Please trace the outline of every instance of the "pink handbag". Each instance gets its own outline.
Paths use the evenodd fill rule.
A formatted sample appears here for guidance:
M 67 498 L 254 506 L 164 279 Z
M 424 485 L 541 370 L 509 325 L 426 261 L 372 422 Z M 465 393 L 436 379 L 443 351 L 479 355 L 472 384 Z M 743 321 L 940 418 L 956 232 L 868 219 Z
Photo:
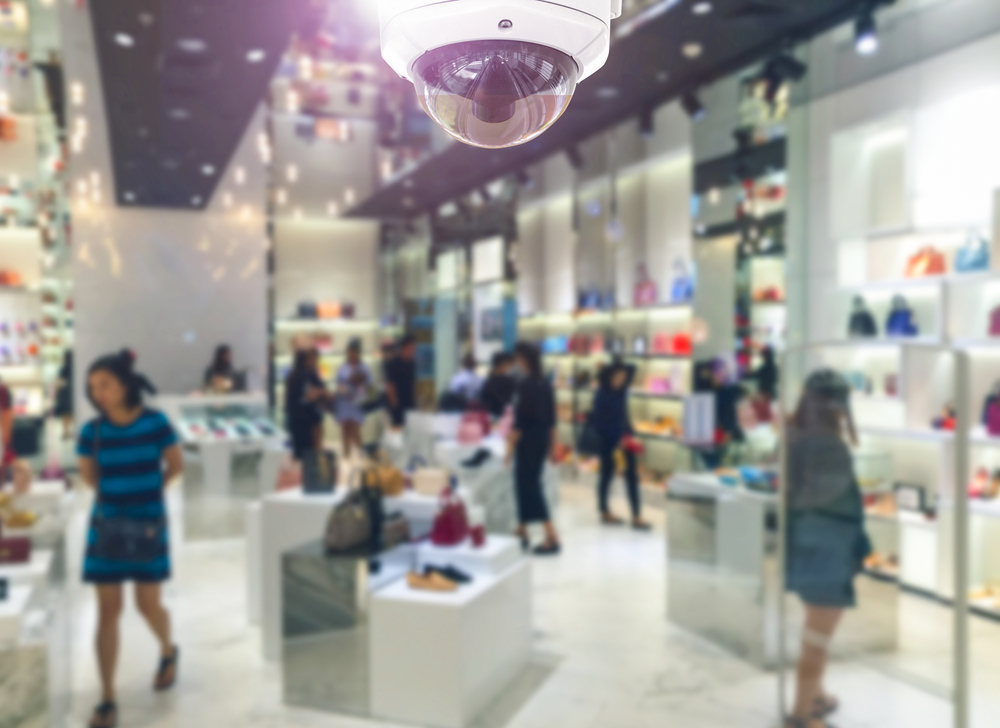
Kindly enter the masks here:
M 1000 305 L 992 310 L 990 318 L 990 322 L 989 333 L 991 337 L 1000 337 Z
M 1000 437 L 1000 401 L 995 399 L 987 406 L 986 417 L 986 429 L 988 434 L 993 437 Z
M 638 267 L 637 277 L 634 294 L 634 303 L 635 307 L 651 306 L 656 304 L 658 299 L 658 289 L 656 284 L 650 277 L 647 269 L 645 263 L 640 263 Z
M 440 502 L 440 508 L 434 522 L 430 537 L 433 544 L 439 546 L 456 546 L 464 542 L 469 535 L 469 526 L 467 514 L 464 502 L 449 488 L 442 495 Z
M 457 437 L 458 442 L 463 445 L 475 445 L 480 443 L 485 436 L 489 434 L 490 428 L 489 416 L 485 412 L 471 411 L 463 414 L 458 430 Z

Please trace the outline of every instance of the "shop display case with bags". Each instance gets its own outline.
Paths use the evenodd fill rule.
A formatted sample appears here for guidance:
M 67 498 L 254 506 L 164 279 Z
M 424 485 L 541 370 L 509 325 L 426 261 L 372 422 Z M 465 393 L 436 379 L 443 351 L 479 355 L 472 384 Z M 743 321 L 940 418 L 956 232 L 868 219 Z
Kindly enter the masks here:
M 903 295 L 898 294 L 893 297 L 890 311 L 886 323 L 885 329 L 887 337 L 914 337 L 919 335 L 919 328 L 915 320 L 914 312 Z
M 860 296 L 855 296 L 852 301 L 852 308 L 848 328 L 848 334 L 849 338 L 872 338 L 878 336 L 878 327 L 875 318 L 870 311 L 864 298 Z

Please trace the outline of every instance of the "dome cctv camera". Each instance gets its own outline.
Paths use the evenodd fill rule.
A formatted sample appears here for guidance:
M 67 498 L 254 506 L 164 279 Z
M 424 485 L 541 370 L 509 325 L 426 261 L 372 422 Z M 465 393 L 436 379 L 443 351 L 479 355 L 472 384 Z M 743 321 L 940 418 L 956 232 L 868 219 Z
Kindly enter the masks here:
M 413 81 L 421 106 L 448 134 L 467 144 L 488 148 L 502 148 L 525 143 L 548 129 L 567 108 L 578 82 L 600 69 L 607 60 L 610 46 L 610 20 L 620 15 L 623 0 L 379 0 L 382 56 L 400 76 Z

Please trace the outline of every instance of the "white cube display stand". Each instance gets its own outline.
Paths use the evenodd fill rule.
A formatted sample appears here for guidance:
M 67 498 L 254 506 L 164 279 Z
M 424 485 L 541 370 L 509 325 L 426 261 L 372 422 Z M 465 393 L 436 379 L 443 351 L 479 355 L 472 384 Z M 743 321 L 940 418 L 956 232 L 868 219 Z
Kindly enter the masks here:
M 262 606 L 262 546 L 261 542 L 262 510 L 260 502 L 251 502 L 246 507 L 246 537 L 247 543 L 246 550 L 247 572 L 247 614 L 248 622 L 252 625 L 260 625 Z
M 41 549 L 33 548 L 29 562 L 24 563 L 0 565 L 0 578 L 7 578 L 11 585 L 25 585 L 31 588 L 43 588 L 46 584 L 54 556 L 54 552 L 49 549 Z
M 425 543 L 418 545 L 416 554 L 418 571 L 429 565 L 441 567 L 450 566 L 475 576 L 495 576 L 503 573 L 522 559 L 522 552 L 518 540 L 510 536 L 490 535 L 483 547 L 475 548 L 469 540 L 455 547 L 446 547 Z
M 17 644 L 20 639 L 22 622 L 24 618 L 32 592 L 32 586 L 23 584 L 11 584 L 9 588 L 7 599 L 0 602 L 0 649 L 7 649 Z
M 40 480 L 32 483 L 29 492 L 13 496 L 16 509 L 32 511 L 36 513 L 55 513 L 60 512 L 63 506 L 71 496 L 62 480 Z
M 410 527 L 410 535 L 412 539 L 419 539 L 429 535 L 439 508 L 439 498 L 421 494 L 411 491 L 406 491 L 400 496 L 384 498 L 383 509 L 387 515 L 400 514 L 406 518 Z
M 372 598 L 370 647 L 371 703 L 373 716 L 381 720 L 442 728 L 461 728 L 470 724 L 483 709 L 496 698 L 526 664 L 531 646 L 531 571 L 529 562 L 521 559 L 499 575 L 478 575 L 474 582 L 448 594 L 411 590 L 403 579 L 381 590 Z
M 321 538 L 333 507 L 346 496 L 347 489 L 339 489 L 335 494 L 305 495 L 300 488 L 269 495 L 261 500 L 259 547 L 248 542 L 248 554 L 259 553 L 259 563 L 248 563 L 249 570 L 257 570 L 259 577 L 250 577 L 248 581 L 259 578 L 260 610 L 263 656 L 268 660 L 280 660 L 282 648 L 282 554 L 288 550 Z

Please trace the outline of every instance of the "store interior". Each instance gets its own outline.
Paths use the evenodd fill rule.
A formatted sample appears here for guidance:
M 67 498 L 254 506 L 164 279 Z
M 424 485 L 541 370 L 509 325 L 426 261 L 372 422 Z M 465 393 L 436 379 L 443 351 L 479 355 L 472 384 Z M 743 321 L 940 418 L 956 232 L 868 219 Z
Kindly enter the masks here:
M 1000 4 L 995 0 L 286 0 L 280 3 L 132 0 L 0 0 L 0 728 L 160 728 L 192 723 L 276 727 L 583 728 L 992 728 L 1000 723 L 1000 243 Z M 144 533 L 104 537 L 132 506 L 119 483 L 144 475 L 159 482 Z M 123 404 L 104 405 L 102 375 L 124 386 Z M 135 556 L 143 537 L 156 556 Z

